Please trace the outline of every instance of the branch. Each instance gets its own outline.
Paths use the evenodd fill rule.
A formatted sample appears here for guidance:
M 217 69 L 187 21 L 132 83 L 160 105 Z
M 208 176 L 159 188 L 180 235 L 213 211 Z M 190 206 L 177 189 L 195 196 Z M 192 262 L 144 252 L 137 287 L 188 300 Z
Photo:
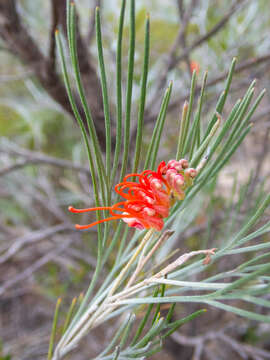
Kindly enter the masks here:
M 172 59 L 168 66 L 168 70 L 170 70 L 174 67 L 182 60 L 193 50 L 198 47 L 203 43 L 207 41 L 212 37 L 215 35 L 224 27 L 234 14 L 246 0 L 236 0 L 233 4 L 228 12 L 224 16 L 211 30 L 194 41 L 194 43 L 187 48 L 183 50 L 182 54 Z
M 17 238 L 4 254 L 0 256 L 0 264 L 4 263 L 5 262 L 15 255 L 20 250 L 25 246 L 29 244 L 35 243 L 48 238 L 56 234 L 57 233 L 62 232 L 67 230 L 71 230 L 75 231 L 75 227 L 70 224 L 68 224 L 64 223 L 59 225 L 53 226 L 48 228 L 35 231 L 21 237 Z
M 270 62 L 270 53 L 268 53 L 264 55 L 263 56 L 250 59 L 241 63 L 241 64 L 237 65 L 234 72 L 239 74 L 240 73 L 251 68 L 259 65 L 265 63 Z M 171 111 L 178 107 L 183 102 L 188 98 L 189 94 L 187 91 L 186 93 L 179 98 L 173 102 L 170 103 L 168 107 L 168 111 Z M 214 78 L 207 83 L 208 88 L 217 84 L 221 82 L 227 78 L 228 74 L 227 70 L 226 72 L 224 72 L 220 75 Z M 151 112 L 149 108 L 146 114 L 145 123 L 153 123 L 157 117 L 157 113 Z M 197 86 L 195 90 L 195 95 L 199 94 L 200 90 L 201 90 L 201 86 Z
M 242 359 L 270 359 L 270 352 L 257 347 L 246 344 L 236 340 L 230 337 L 224 333 L 224 330 L 216 331 L 216 332 L 210 331 L 205 334 L 200 336 L 196 336 L 192 337 L 183 335 L 176 332 L 171 335 L 172 339 L 177 343 L 184 346 L 189 346 L 194 347 L 194 351 L 192 359 L 199 360 L 203 354 L 205 350 L 205 346 L 207 342 L 212 341 L 219 341 L 224 343 L 237 353 Z
M 181 44 L 181 39 L 185 32 L 185 28 L 189 23 L 184 24 L 180 29 L 175 42 L 172 47 L 167 58 L 166 64 L 163 70 L 157 85 L 157 92 L 153 97 L 153 101 L 148 107 L 148 110 L 153 107 L 153 103 L 155 102 L 160 91 L 164 88 L 167 81 L 168 72 L 174 68 L 181 61 L 185 59 L 190 55 L 191 51 L 198 47 L 215 35 L 224 27 L 233 15 L 246 0 L 236 0 L 233 4 L 229 10 L 219 22 L 208 32 L 195 40 L 192 45 L 186 47 L 182 50 L 181 55 L 177 56 L 176 53 L 178 49 Z M 189 12 L 186 17 L 186 21 L 188 21 L 192 15 L 191 11 L 193 9 L 191 5 Z
M 54 248 L 53 250 L 46 254 L 20 273 L 4 283 L 0 288 L 0 295 L 2 296 L 5 292 L 7 290 L 11 287 L 18 283 L 22 283 L 41 267 L 45 265 L 49 262 L 53 260 L 58 254 L 62 253 L 65 249 L 69 247 L 72 241 L 72 239 L 70 239 L 65 242 L 61 244 L 58 248 Z
M 177 2 L 180 21 L 182 22 L 182 24 L 175 42 L 172 47 L 169 55 L 169 59 L 171 59 L 175 56 L 175 52 L 180 45 L 182 48 L 186 48 L 187 44 L 186 37 L 186 33 L 187 27 L 190 21 L 194 8 L 197 6 L 198 0 L 192 0 L 188 9 L 184 10 L 184 5 L 182 0 L 178 0 Z M 188 70 L 191 76 L 190 60 L 190 57 L 188 53 L 184 58 L 187 65 Z
M 61 159 L 43 154 L 41 153 L 28 150 L 17 147 L 18 146 L 8 149 L 2 145 L 0 145 L 0 152 L 7 153 L 11 155 L 16 155 L 25 158 L 25 160 L 21 160 L 16 162 L 16 163 L 1 169 L 0 170 L 0 176 L 2 176 L 26 166 L 33 164 L 45 164 L 63 168 L 67 168 L 72 170 L 81 172 L 90 175 L 89 168 L 74 164 L 70 161 Z
M 43 87 L 52 98 L 64 109 L 73 116 L 73 112 L 69 103 L 64 85 L 60 76 L 56 73 L 55 66 L 55 47 L 53 31 L 57 22 L 64 30 L 66 27 L 66 20 L 65 1 L 59 0 L 52 1 L 53 6 L 52 11 L 53 16 L 50 34 L 50 48 L 48 58 L 43 54 L 23 23 L 17 11 L 15 0 L 0 2 L 0 36 L 11 53 L 17 57 L 30 69 L 31 69 Z M 86 95 L 96 127 L 98 136 L 100 140 L 102 149 L 105 149 L 104 121 L 101 89 L 98 77 L 87 48 L 82 40 L 78 27 L 77 36 L 78 54 L 82 78 Z M 86 122 L 82 107 L 77 98 L 78 109 L 84 121 Z M 77 27 L 79 21 L 77 16 Z
M 56 47 L 55 32 L 57 28 L 59 21 L 59 15 L 57 9 L 57 1 L 53 0 L 51 0 L 51 27 L 49 37 L 50 35 L 49 42 L 49 50 L 48 63 L 48 67 L 47 72 L 50 72 L 50 68 L 52 68 L 54 72 L 55 70 L 55 64 L 56 56 L 55 51 Z
M 264 163 L 267 158 L 269 154 L 269 148 L 270 128 L 266 128 L 264 136 L 262 142 L 261 148 L 256 157 L 256 167 L 254 173 L 253 178 L 249 187 L 246 199 L 246 203 L 247 201 L 249 204 L 251 197 L 252 199 L 252 195 L 254 195 L 256 186 L 257 185 L 259 180 L 262 175 L 262 171 Z

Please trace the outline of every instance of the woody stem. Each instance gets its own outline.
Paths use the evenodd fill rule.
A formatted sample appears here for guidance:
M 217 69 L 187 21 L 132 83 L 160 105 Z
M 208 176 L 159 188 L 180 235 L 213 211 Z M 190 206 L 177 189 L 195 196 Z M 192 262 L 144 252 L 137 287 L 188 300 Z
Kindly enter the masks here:
M 112 296 L 115 291 L 121 282 L 123 278 L 134 262 L 138 256 L 141 252 L 145 245 L 149 240 L 153 234 L 155 230 L 154 229 L 150 229 L 145 235 L 140 244 L 133 255 L 130 259 L 126 265 L 122 270 L 116 279 L 107 297 L 110 298 L 108 297 Z

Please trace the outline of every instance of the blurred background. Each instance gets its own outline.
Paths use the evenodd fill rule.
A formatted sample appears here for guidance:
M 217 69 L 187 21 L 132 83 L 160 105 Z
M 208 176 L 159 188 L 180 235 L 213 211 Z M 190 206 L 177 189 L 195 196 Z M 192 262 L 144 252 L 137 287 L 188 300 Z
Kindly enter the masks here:
M 72 114 L 63 83 L 53 33 L 57 27 L 65 34 L 65 0 L 1 0 L 0 5 L 0 251 L 0 360 L 45 359 L 56 298 L 64 298 L 64 307 L 69 305 L 71 300 L 86 288 L 95 266 L 95 228 L 83 235 L 73 229 L 74 217 L 67 212 L 68 205 L 77 203 L 88 207 L 93 201 L 90 190 L 90 176 L 79 129 Z M 133 130 L 134 136 L 142 64 L 145 15 L 150 12 L 151 28 L 151 50 L 143 145 L 147 144 L 157 116 L 162 96 L 170 80 L 173 80 L 173 91 L 168 113 L 166 129 L 159 152 L 159 159 L 169 160 L 176 149 L 180 113 L 184 102 L 188 98 L 192 69 L 196 65 L 198 77 L 197 93 L 199 93 L 203 73 L 208 70 L 207 93 L 203 110 L 205 124 L 212 115 L 233 57 L 237 57 L 236 73 L 223 115 L 224 120 L 238 98 L 242 96 L 253 79 L 257 79 L 257 93 L 266 87 L 267 92 L 253 118 L 254 126 L 252 131 L 221 175 L 198 199 L 176 246 L 182 249 L 196 249 L 199 243 L 212 243 L 223 236 L 227 227 L 233 232 L 244 215 L 269 186 L 270 162 L 269 144 L 270 122 L 270 13 L 268 0 L 168 0 L 136 0 L 136 28 L 135 81 L 133 107 Z M 206 320 L 199 318 L 166 342 L 162 353 L 154 358 L 182 359 L 255 359 L 270 359 L 270 326 L 240 319 L 211 308 Z M 82 78 L 101 144 L 105 149 L 103 108 L 97 63 L 97 53 L 95 37 L 94 10 L 97 5 L 101 7 L 104 47 L 112 117 L 115 117 L 116 99 L 115 72 L 118 20 L 121 2 L 117 0 L 77 0 L 78 33 L 77 39 Z M 72 359 L 88 359 L 96 354 L 110 338 L 120 324 L 112 322 L 94 332 L 84 343 L 79 351 Z M 124 32 L 123 55 L 123 80 L 125 87 L 128 49 L 128 10 Z M 178 314 L 185 315 L 188 306 L 178 305 Z

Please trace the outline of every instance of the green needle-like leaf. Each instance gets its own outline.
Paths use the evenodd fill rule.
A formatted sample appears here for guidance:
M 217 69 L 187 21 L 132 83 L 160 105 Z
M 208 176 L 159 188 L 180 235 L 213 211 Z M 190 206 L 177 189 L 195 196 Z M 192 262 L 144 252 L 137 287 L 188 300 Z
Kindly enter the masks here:
M 61 303 L 61 299 L 59 298 L 57 301 L 56 305 L 55 310 L 53 321 L 52 329 L 50 339 L 48 355 L 48 360 L 51 360 L 53 355 L 53 351 L 55 339 L 57 327 L 58 320 L 59 316 L 59 312 Z
M 119 165 L 119 158 L 121 149 L 122 137 L 122 78 L 122 44 L 123 34 L 124 20 L 126 4 L 126 0 L 122 0 L 119 22 L 118 37 L 117 43 L 116 62 L 116 83 L 117 105 L 117 114 L 116 133 L 115 150 L 113 167 L 111 177 L 111 187 L 114 182 L 117 169 Z
M 140 158 L 142 142 L 142 134 L 143 126 L 144 112 L 146 95 L 147 81 L 148 70 L 149 62 L 150 40 L 150 26 L 149 17 L 148 14 L 146 20 L 145 33 L 145 37 L 144 58 L 142 74 L 141 85 L 140 103 L 138 115 L 137 130 L 136 142 L 135 151 L 133 171 L 131 172 L 136 173 L 138 169 Z
M 129 45 L 128 68 L 127 84 L 126 101 L 126 112 L 125 121 L 124 144 L 124 148 L 123 153 L 122 166 L 120 176 L 120 181 L 122 180 L 126 172 L 128 161 L 129 150 L 130 144 L 130 131 L 131 113 L 132 97 L 133 79 L 134 67 L 135 45 L 135 0 L 130 0 L 130 24 Z
M 166 111 L 169 101 L 172 86 L 172 82 L 168 88 L 167 88 L 162 101 L 160 109 L 153 132 L 150 143 L 148 147 L 144 169 L 150 168 L 152 164 L 155 163 L 155 159 L 153 157 L 153 151 L 154 149 L 158 149 L 159 141 L 161 137 L 162 132 L 164 124 L 165 117 L 166 115 Z
M 109 103 L 107 85 L 106 74 L 103 53 L 102 36 L 101 32 L 100 15 L 100 11 L 98 6 L 96 9 L 96 34 L 98 53 L 99 65 L 101 77 L 101 82 L 103 99 L 104 113 L 105 121 L 106 143 L 106 169 L 107 177 L 110 178 L 111 164 L 111 131 L 110 116 Z M 108 190 L 107 201 L 110 197 L 110 187 Z M 109 200 L 106 204 L 109 205 Z

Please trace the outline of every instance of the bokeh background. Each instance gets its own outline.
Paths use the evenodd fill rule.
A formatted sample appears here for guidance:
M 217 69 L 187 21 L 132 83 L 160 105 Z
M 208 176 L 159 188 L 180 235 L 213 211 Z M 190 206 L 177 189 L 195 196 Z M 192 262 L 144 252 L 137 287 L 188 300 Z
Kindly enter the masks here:
M 45 359 L 56 298 L 61 297 L 66 308 L 72 299 L 85 289 L 95 266 L 95 228 L 84 235 L 74 231 L 74 219 L 67 211 L 68 205 L 80 202 L 84 206 L 89 206 L 93 199 L 89 190 L 90 178 L 80 132 L 73 118 L 64 88 L 54 40 L 55 28 L 65 32 L 65 2 L 60 0 L 1 0 L 0 5 L 0 250 L 0 360 Z M 175 150 L 181 110 L 184 101 L 188 98 L 192 64 L 198 64 L 198 90 L 204 72 L 208 70 L 208 87 L 203 112 L 205 124 L 213 113 L 218 97 L 224 87 L 224 80 L 233 57 L 238 59 L 231 90 L 223 115 L 224 120 L 237 99 L 241 97 L 253 79 L 257 79 L 257 93 L 266 87 L 267 92 L 253 118 L 254 128 L 214 185 L 199 197 L 177 246 L 183 249 L 195 249 L 201 241 L 210 243 L 224 235 L 224 229 L 229 226 L 232 231 L 263 188 L 269 189 L 270 160 L 269 145 L 270 121 L 270 21 L 269 0 L 168 0 L 136 0 L 136 30 L 135 82 L 133 106 L 133 133 L 136 134 L 135 123 L 142 63 L 145 15 L 150 12 L 151 26 L 151 51 L 143 145 L 147 144 L 154 125 L 163 93 L 171 79 L 174 85 L 165 131 L 158 158 L 167 160 Z M 206 320 L 198 319 L 167 341 L 162 352 L 155 358 L 182 359 L 253 359 L 270 359 L 270 327 L 210 309 Z M 78 42 L 82 78 L 101 142 L 104 146 L 104 122 L 97 61 L 94 21 L 94 10 L 97 5 L 101 7 L 104 47 L 112 116 L 115 116 L 116 97 L 115 78 L 116 46 L 120 0 L 77 0 Z M 83 344 L 77 354 L 72 355 L 72 360 L 89 359 L 99 351 L 119 326 L 118 322 L 112 322 L 95 331 Z M 128 15 L 124 31 L 123 64 L 125 86 L 128 49 Z M 240 209 L 234 206 L 239 194 L 244 196 Z M 184 316 L 186 308 L 179 305 L 178 312 Z

